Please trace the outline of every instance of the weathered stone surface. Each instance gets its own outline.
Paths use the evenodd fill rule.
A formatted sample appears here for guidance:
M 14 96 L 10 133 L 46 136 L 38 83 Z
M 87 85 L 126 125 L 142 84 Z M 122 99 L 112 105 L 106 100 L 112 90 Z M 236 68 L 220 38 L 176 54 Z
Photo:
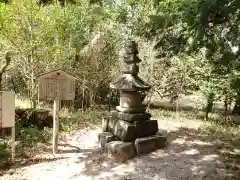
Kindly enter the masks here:
M 157 120 L 149 120 L 145 121 L 135 121 L 134 124 L 136 129 L 137 137 L 144 137 L 154 135 L 158 132 L 158 124 Z
M 98 140 L 101 145 L 101 147 L 104 147 L 106 143 L 108 143 L 115 140 L 115 138 L 113 134 L 109 132 L 103 132 L 98 135 Z
M 110 118 L 108 124 L 108 129 L 107 127 L 108 131 L 109 131 L 113 133 L 114 131 L 114 129 L 119 118 L 118 117 L 118 111 L 114 110 L 115 111 L 111 111 L 110 114 Z
M 107 126 L 108 131 L 114 133 L 114 131 L 116 124 L 118 120 L 113 119 L 110 117 L 108 124 L 108 128 Z
M 156 137 L 156 143 L 158 144 L 156 144 L 158 149 L 162 149 L 166 147 L 167 145 L 166 136 L 160 135 L 159 134 L 155 135 Z
M 111 132 L 120 139 L 125 142 L 131 142 L 135 140 L 136 138 L 136 133 L 135 126 L 132 124 L 128 122 L 121 120 L 114 120 L 110 119 L 108 128 L 110 131 Z
M 157 135 L 165 136 L 166 137 L 168 133 L 167 132 L 166 130 L 161 129 L 160 128 L 156 134 Z
M 110 155 L 115 158 L 114 159 L 118 161 L 123 162 L 136 156 L 136 153 L 134 148 L 133 143 L 129 142 L 115 141 L 111 141 L 113 142 L 110 142 L 105 145 L 105 149 L 109 155 Z
M 140 121 L 149 120 L 151 118 L 151 114 L 149 113 L 144 113 L 130 114 L 122 112 L 119 112 L 118 115 L 119 119 L 120 119 L 131 122 L 136 121 Z
M 109 119 L 105 118 L 103 118 L 102 121 L 102 130 L 103 132 L 107 132 L 108 131 L 108 127 Z
M 156 136 L 149 136 L 151 137 L 138 138 L 136 139 L 135 144 L 135 149 L 136 147 L 137 154 L 148 153 L 149 153 L 157 149 L 157 140 Z
M 111 119 L 118 119 L 130 122 L 136 121 L 140 121 L 149 120 L 151 118 L 151 114 L 149 113 L 140 113 L 132 114 L 121 112 L 114 110 L 116 111 L 111 111 L 110 114 Z
M 138 92 L 125 91 L 121 91 L 120 94 L 120 107 L 126 108 L 130 108 L 139 107 L 142 103 L 141 98 L 141 94 Z
M 110 111 L 110 119 L 114 120 L 118 120 L 119 119 L 118 115 L 119 117 L 119 112 L 116 110 L 112 111 Z
M 118 120 L 114 129 L 114 135 L 115 135 L 123 141 L 126 142 L 131 142 L 135 140 L 136 138 L 136 131 L 134 125 L 125 121 L 121 120 Z
M 140 77 L 130 74 L 123 74 L 115 80 L 110 83 L 110 88 L 125 91 L 148 91 L 151 87 L 141 79 L 140 78 Z
M 142 106 L 134 108 L 126 108 L 119 106 L 116 107 L 117 110 L 121 112 L 133 114 L 136 113 L 144 113 L 146 110 L 146 106 L 142 105 Z
M 231 115 L 230 117 L 229 115 L 230 121 L 231 121 L 236 124 L 239 125 L 240 125 L 240 115 Z

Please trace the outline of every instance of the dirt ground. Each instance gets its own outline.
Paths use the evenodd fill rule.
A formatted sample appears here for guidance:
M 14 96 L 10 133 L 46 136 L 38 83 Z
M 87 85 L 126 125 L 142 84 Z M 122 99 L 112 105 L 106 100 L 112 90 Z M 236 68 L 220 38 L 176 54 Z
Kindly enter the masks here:
M 59 148 L 61 152 L 54 157 L 51 153 L 51 145 L 47 152 L 35 156 L 35 162 L 12 166 L 10 170 L 5 170 L 0 177 L 1 180 L 77 180 L 163 180 L 221 180 L 240 179 L 239 173 L 239 169 L 228 168 L 223 157 L 217 153 L 217 141 L 200 132 L 198 128 L 204 125 L 202 121 L 190 120 L 170 121 L 166 119 L 159 119 L 159 127 L 163 133 L 167 135 L 168 143 L 168 147 L 162 150 L 158 150 L 149 154 L 140 156 L 122 163 L 113 162 L 104 155 L 97 141 L 97 134 L 101 131 L 100 127 L 89 129 L 80 130 L 72 134 L 66 134 L 62 136 Z

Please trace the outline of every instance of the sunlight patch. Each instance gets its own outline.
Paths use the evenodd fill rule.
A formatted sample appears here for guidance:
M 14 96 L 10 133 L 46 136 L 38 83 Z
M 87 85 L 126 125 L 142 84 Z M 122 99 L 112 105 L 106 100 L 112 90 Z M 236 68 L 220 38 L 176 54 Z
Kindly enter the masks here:
M 201 159 L 204 161 L 212 161 L 216 160 L 219 156 L 215 154 L 211 154 L 213 155 L 206 155 Z
M 213 143 L 201 141 L 199 140 L 195 140 L 191 142 L 194 144 L 199 145 L 209 146 L 213 145 Z
M 196 155 L 200 154 L 199 150 L 195 149 L 191 149 L 191 150 L 184 151 L 180 154 L 189 155 Z
M 178 138 L 173 141 L 171 142 L 174 144 L 182 144 L 186 143 L 186 140 L 182 138 Z

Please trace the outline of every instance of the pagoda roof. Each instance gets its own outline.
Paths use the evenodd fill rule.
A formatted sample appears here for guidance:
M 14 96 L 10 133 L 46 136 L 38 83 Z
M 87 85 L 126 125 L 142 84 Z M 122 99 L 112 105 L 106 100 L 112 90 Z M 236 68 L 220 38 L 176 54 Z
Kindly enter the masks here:
M 147 91 L 152 87 L 146 83 L 137 76 L 135 76 L 131 74 L 122 74 L 121 76 L 114 81 L 110 83 L 110 88 L 119 90 L 130 91 Z

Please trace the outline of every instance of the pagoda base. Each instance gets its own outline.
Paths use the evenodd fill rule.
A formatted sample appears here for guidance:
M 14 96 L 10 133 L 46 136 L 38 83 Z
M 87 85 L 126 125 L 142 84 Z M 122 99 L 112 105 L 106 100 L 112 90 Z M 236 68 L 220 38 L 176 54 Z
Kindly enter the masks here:
M 116 109 L 117 110 L 124 113 L 134 114 L 139 113 L 145 113 L 146 109 L 146 106 L 143 105 L 139 107 L 133 107 L 135 108 L 131 107 L 133 108 L 125 107 L 117 106 Z
M 135 144 L 135 146 L 137 154 L 142 154 L 149 153 L 156 150 L 160 148 L 162 148 L 166 146 L 166 138 L 163 136 L 159 135 L 155 135 L 153 136 L 141 138 L 136 139 Z
M 158 149 L 166 148 L 166 137 L 159 133 L 158 132 L 158 125 L 157 120 L 149 120 L 129 122 L 122 120 L 118 119 L 115 112 L 111 112 L 110 120 L 103 120 L 103 128 L 106 128 L 107 132 L 103 132 L 99 134 L 99 141 L 101 145 L 108 154 L 116 160 L 122 162 L 132 158 L 139 154 L 149 153 Z M 105 127 L 107 122 L 107 128 Z
M 112 158 L 116 161 L 119 162 L 123 162 L 127 160 L 135 157 L 136 155 L 136 151 L 133 143 L 131 142 L 113 141 L 106 144 L 104 148 L 105 152 L 107 152 L 108 156 Z
M 147 120 L 145 121 L 136 121 L 133 123 L 135 128 L 136 133 L 136 137 L 140 138 L 142 137 L 146 137 L 154 135 L 158 132 L 158 124 L 157 120 Z
M 140 121 L 149 120 L 151 118 L 151 114 L 149 113 L 143 112 L 145 113 L 139 113 L 131 114 L 117 111 L 116 109 L 115 111 L 111 111 L 110 113 L 110 117 L 115 117 L 115 118 L 130 122 L 136 121 Z

